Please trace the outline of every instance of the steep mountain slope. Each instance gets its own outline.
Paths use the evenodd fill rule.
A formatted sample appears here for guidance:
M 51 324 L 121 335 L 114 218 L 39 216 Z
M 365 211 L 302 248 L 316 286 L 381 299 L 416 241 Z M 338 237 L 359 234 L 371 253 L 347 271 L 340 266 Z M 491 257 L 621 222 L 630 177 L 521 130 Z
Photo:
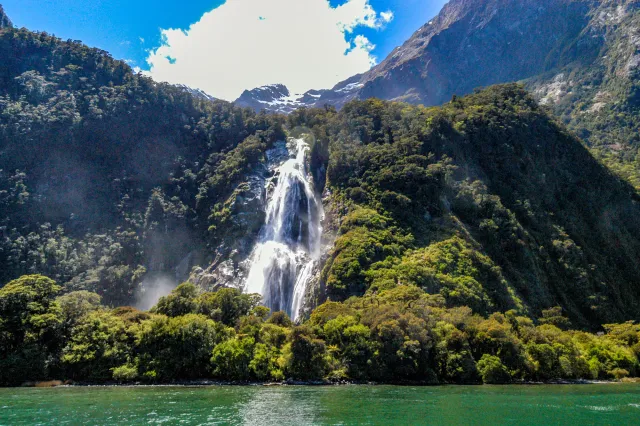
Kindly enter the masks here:
M 341 108 L 347 101 L 372 97 L 428 105 L 439 105 L 450 100 L 452 96 L 471 93 L 474 88 L 515 81 L 524 81 L 526 85 L 544 105 L 551 107 L 558 116 L 593 148 L 595 153 L 618 173 L 640 189 L 640 155 L 638 137 L 640 126 L 638 67 L 640 63 L 640 3 L 631 0 L 450 0 L 438 16 L 418 30 L 411 38 L 371 70 L 339 84 L 331 90 L 314 91 L 294 99 L 296 105 L 323 107 L 326 103 Z M 243 104 L 253 106 L 249 100 Z
M 376 292 L 402 284 L 414 284 L 442 295 L 450 305 L 469 305 L 477 312 L 514 309 L 534 314 L 557 303 L 567 310 L 575 324 L 587 325 L 640 316 L 640 268 L 637 261 L 640 255 L 640 199 L 630 186 L 617 178 L 590 155 L 580 142 L 550 119 L 520 86 L 497 86 L 438 108 L 413 107 L 373 100 L 348 104 L 337 114 L 324 110 L 294 113 L 290 118 L 295 124 L 313 127 L 317 139 L 329 147 L 330 156 L 327 173 L 329 228 L 337 232 L 337 239 L 322 274 L 320 299 L 325 292 L 333 299 Z
M 563 50 L 582 30 L 588 22 L 589 1 L 557 0 L 480 0 L 453 0 L 447 4 L 439 15 L 420 29 L 402 46 L 394 50 L 384 61 L 360 78 L 359 98 L 376 97 L 384 99 L 394 99 L 429 105 L 439 105 L 449 100 L 452 94 L 467 94 L 476 87 L 523 79 L 545 71 L 563 59 Z
M 193 264 L 214 256 L 205 248 L 216 232 L 207 233 L 212 206 L 229 195 L 245 169 L 258 162 L 254 152 L 283 137 L 279 118 L 258 115 L 223 102 L 212 102 L 183 88 L 160 84 L 132 72 L 127 64 L 112 59 L 107 53 L 81 44 L 23 30 L 5 29 L 0 31 L 0 234 L 0 279 L 4 282 L 29 272 L 42 272 L 64 284 L 67 290 L 86 289 L 100 293 L 108 304 L 133 304 L 145 276 L 153 282 L 157 275 L 170 282 L 186 279 Z
M 433 20 L 427 23 L 402 45 L 394 50 L 385 60 L 364 74 L 355 76 L 323 94 L 317 101 L 317 107 L 325 102 L 340 106 L 350 99 L 363 99 L 374 97 L 390 100 L 399 100 L 427 105 L 439 105 L 449 100 L 453 94 L 463 95 L 478 87 L 504 82 L 517 81 L 539 74 L 567 61 L 566 50 L 589 23 L 591 7 L 600 2 L 590 0 L 451 0 Z M 576 54 L 593 52 L 590 44 L 581 44 Z
M 303 105 L 298 101 L 296 96 L 292 96 L 287 88 L 283 85 L 279 84 L 264 86 L 243 92 L 239 98 L 234 103 L 238 106 L 251 108 L 259 112 L 265 110 L 278 113 L 289 113 Z
M 527 85 L 544 104 L 549 106 L 564 122 L 590 145 L 596 154 L 618 173 L 631 182 L 636 188 L 640 189 L 640 62 L 640 3 L 633 1 L 605 1 L 592 8 L 589 15 L 590 21 L 587 27 L 574 42 L 576 46 L 592 44 L 593 53 L 591 57 L 587 55 L 573 56 L 584 60 L 574 60 L 559 68 L 528 80 Z
M 173 283 L 190 277 L 201 289 L 214 290 L 225 284 L 243 284 L 242 276 L 266 216 L 267 200 L 281 178 L 274 170 L 291 156 L 282 143 L 288 135 L 303 138 L 309 145 L 308 166 L 318 189 L 324 190 L 324 253 L 307 296 L 306 312 L 324 300 L 376 295 L 387 289 L 420 286 L 438 306 L 468 307 L 483 315 L 506 310 L 536 318 L 545 309 L 558 305 L 564 308 L 576 326 L 594 328 L 604 323 L 640 318 L 640 207 L 637 193 L 596 161 L 576 138 L 551 119 L 519 85 L 498 86 L 433 109 L 377 100 L 348 102 L 338 113 L 334 108 L 298 109 L 288 116 L 260 114 L 133 74 L 128 66 L 104 52 L 42 34 L 7 28 L 0 31 L 0 118 L 0 262 L 2 283 L 27 273 L 42 273 L 56 279 L 66 292 L 83 289 L 98 292 L 108 305 L 130 304 L 157 279 L 168 276 Z M 309 197 L 282 197 L 284 203 L 293 200 L 297 223 L 308 223 Z M 360 75 L 339 87 L 349 97 L 361 90 Z M 265 103 L 287 94 L 285 88 L 276 86 L 263 89 Z M 289 171 L 298 174 L 305 159 L 303 155 Z M 294 243 L 305 239 L 301 230 L 289 236 Z M 311 97 L 332 95 L 312 92 Z M 300 190 L 300 180 L 290 191 Z
M 3 7 L 0 3 L 0 29 L 10 27 L 14 26 L 13 25 L 11 21 L 8 17 L 4 11 Z

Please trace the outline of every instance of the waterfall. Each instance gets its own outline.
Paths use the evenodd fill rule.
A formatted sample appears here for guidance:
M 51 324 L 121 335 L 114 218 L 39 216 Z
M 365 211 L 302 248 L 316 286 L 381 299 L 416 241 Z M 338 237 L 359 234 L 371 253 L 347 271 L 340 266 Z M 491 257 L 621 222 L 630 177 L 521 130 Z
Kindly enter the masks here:
M 245 291 L 249 293 L 260 293 L 263 297 L 263 303 L 273 311 L 283 310 L 295 321 L 303 302 L 307 285 L 319 260 L 322 229 L 319 223 L 323 214 L 321 201 L 317 198 L 311 175 L 308 170 L 306 160 L 309 147 L 303 139 L 290 139 L 287 147 L 291 157 L 278 167 L 276 175 L 277 183 L 268 201 L 265 223 L 261 231 L 260 239 L 252 254 L 251 266 L 245 286 Z

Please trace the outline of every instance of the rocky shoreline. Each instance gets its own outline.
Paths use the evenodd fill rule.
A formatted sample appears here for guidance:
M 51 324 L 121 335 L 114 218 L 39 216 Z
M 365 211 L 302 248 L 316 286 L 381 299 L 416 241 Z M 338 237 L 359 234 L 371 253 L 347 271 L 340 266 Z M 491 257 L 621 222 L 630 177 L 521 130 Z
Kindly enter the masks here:
M 303 381 L 289 380 L 281 382 L 249 382 L 202 380 L 180 381 L 165 383 L 156 383 L 152 384 L 140 382 L 124 383 L 113 382 L 101 383 L 62 381 L 57 380 L 40 382 L 30 382 L 24 383 L 19 387 L 49 388 L 60 387 L 203 387 L 226 386 L 259 386 L 270 387 L 293 386 L 415 386 L 419 387 L 438 386 L 499 386 L 518 385 L 523 386 L 546 385 L 588 385 L 605 384 L 640 383 L 640 378 L 629 378 L 621 380 L 570 380 L 530 381 L 514 382 L 496 385 L 490 385 L 479 383 L 458 384 L 450 383 L 436 383 L 401 381 L 397 382 L 345 381 Z

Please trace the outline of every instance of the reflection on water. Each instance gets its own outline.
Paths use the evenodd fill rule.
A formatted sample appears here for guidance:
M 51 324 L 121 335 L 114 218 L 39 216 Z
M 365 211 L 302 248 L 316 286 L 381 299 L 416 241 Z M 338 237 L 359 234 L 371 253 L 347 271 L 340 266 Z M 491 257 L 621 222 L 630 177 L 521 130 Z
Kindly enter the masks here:
M 280 425 L 285 424 L 308 425 L 321 424 L 320 414 L 322 405 L 317 396 L 317 392 L 310 388 L 298 388 L 293 393 L 290 388 L 270 387 L 258 392 L 253 392 L 249 399 L 238 405 L 237 416 L 241 420 L 240 424 L 251 425 Z
M 83 424 L 106 425 L 151 424 L 178 425 L 396 425 L 417 424 L 452 425 L 468 424 L 481 425 L 511 424 L 516 425 L 613 424 L 619 425 L 640 424 L 640 384 L 603 384 L 603 385 L 555 386 L 402 387 L 386 386 L 296 387 L 231 386 L 217 387 L 178 387 L 15 389 L 0 389 L 0 425 L 68 425 Z

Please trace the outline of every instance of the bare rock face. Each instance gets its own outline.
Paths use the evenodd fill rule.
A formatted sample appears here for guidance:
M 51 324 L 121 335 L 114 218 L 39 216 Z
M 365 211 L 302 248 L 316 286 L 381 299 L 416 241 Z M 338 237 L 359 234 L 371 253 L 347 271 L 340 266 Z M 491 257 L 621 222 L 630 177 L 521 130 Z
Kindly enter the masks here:
M 271 112 L 283 113 L 287 114 L 300 107 L 305 105 L 301 99 L 302 95 L 292 96 L 288 88 L 281 84 L 275 84 L 260 87 L 250 90 L 245 90 L 242 94 L 234 103 L 241 107 L 249 107 L 259 112 L 264 110 Z
M 207 269 L 195 268 L 188 280 L 209 292 L 221 287 L 241 287 L 248 267 L 246 263 L 265 218 L 266 198 L 265 188 L 267 173 L 266 167 L 259 167 L 244 180 L 235 190 L 225 203 L 224 209 L 229 212 L 228 219 L 225 223 L 220 245 L 217 250 L 214 260 Z
M 4 11 L 4 10 L 1 4 L 0 7 L 0 29 L 5 28 L 12 28 L 13 24 Z
M 255 245 L 265 221 L 268 193 L 274 178 L 274 170 L 288 155 L 285 142 L 277 142 L 274 147 L 266 152 L 266 161 L 255 168 L 234 191 L 224 204 L 222 209 L 226 218 L 221 225 L 220 243 L 217 249 L 213 260 L 207 268 L 197 267 L 192 270 L 188 280 L 206 291 L 212 291 L 224 287 L 232 287 L 239 288 L 243 286 L 250 268 L 252 250 Z
M 263 111 L 278 113 L 288 114 L 302 107 L 322 107 L 326 105 L 330 105 L 338 108 L 342 106 L 350 100 L 357 99 L 358 91 L 363 85 L 359 81 L 362 75 L 357 75 L 339 84 L 331 90 L 310 90 L 302 94 L 291 94 L 289 90 L 286 86 L 279 84 L 264 86 L 250 90 L 246 90 L 234 103 L 239 106 L 251 108 L 258 112 Z
M 283 85 L 268 86 L 245 92 L 236 103 L 260 110 L 288 113 L 300 106 L 321 107 L 328 104 L 339 108 L 350 100 L 374 97 L 430 106 L 446 103 L 454 95 L 465 95 L 479 87 L 540 77 L 538 86 L 551 85 L 551 87 L 535 87 L 549 101 L 566 91 L 559 86 L 558 70 L 568 66 L 590 67 L 596 62 L 614 57 L 620 59 L 617 74 L 627 77 L 636 73 L 640 63 L 640 33 L 630 17 L 638 15 L 639 3 L 634 0 L 451 0 L 434 19 L 427 23 L 401 46 L 397 48 L 382 62 L 367 72 L 344 81 L 329 90 L 313 90 L 301 95 L 291 95 Z M 605 55 L 615 45 L 616 54 Z
M 177 85 L 177 86 L 182 88 L 186 91 L 188 92 L 197 99 L 207 101 L 213 102 L 217 100 L 218 99 L 212 96 L 200 89 L 195 89 L 191 87 L 184 85 Z
M 462 95 L 472 92 L 474 88 L 500 83 L 521 80 L 544 72 L 569 59 L 566 49 L 588 24 L 592 1 L 586 0 L 452 0 L 446 5 L 438 16 L 418 30 L 409 40 L 395 50 L 381 63 L 360 77 L 357 97 L 361 99 L 372 97 L 431 105 L 437 105 L 449 101 L 453 94 Z M 581 51 L 588 51 L 594 47 L 582 45 L 573 47 Z M 593 44 L 599 44 L 602 40 L 595 40 Z

